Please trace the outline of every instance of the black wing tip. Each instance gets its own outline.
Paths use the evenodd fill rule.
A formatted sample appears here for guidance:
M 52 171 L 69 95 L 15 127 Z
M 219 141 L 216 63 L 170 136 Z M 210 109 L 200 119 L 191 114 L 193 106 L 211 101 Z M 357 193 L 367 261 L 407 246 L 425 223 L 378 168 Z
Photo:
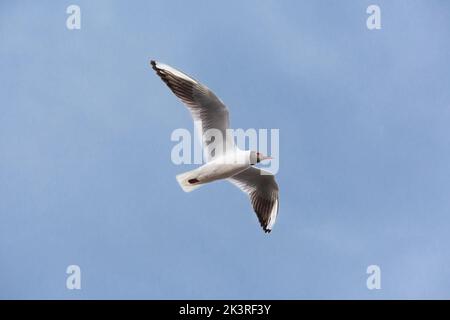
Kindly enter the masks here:
M 164 74 L 163 69 L 159 68 L 157 64 L 158 64 L 158 62 L 154 60 L 150 60 L 150 65 L 151 63 L 152 68 L 161 79 L 170 87 L 169 82 L 167 81 L 165 73 Z
M 273 230 L 268 228 L 269 223 L 265 221 L 261 220 L 259 221 L 260 225 L 265 233 L 268 234 Z M 258 214 L 258 218 L 259 220 L 259 215 Z
M 263 227 L 264 232 L 268 234 L 272 231 L 272 230 L 265 227 Z

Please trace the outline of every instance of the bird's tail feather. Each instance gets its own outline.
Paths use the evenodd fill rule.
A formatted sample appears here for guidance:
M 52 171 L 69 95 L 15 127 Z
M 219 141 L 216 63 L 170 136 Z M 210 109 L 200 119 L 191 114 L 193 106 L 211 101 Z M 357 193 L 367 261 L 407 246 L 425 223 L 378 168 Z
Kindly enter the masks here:
M 182 173 L 176 176 L 176 178 L 183 191 L 188 192 L 190 192 L 202 186 L 202 183 L 198 182 L 197 178 L 196 180 L 197 173 L 193 170 L 183 173 Z

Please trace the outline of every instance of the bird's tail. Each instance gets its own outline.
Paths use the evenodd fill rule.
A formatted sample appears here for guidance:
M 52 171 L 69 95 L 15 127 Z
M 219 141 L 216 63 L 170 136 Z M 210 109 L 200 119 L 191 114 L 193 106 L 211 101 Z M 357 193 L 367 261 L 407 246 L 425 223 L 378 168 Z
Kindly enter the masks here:
M 186 192 L 190 192 L 202 186 L 202 183 L 200 182 L 196 179 L 198 173 L 193 170 L 177 175 L 176 178 L 177 180 L 182 189 Z

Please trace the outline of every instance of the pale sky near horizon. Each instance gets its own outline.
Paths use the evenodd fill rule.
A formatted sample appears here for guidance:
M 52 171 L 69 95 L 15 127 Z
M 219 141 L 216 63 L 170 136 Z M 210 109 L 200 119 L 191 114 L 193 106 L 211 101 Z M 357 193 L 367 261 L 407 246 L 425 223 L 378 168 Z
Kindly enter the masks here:
M 0 1 L 0 299 L 315 299 L 450 298 L 450 124 L 450 2 L 446 1 L 200 1 Z M 160 60 L 186 72 L 210 87 L 229 106 L 232 128 L 276 128 L 280 130 L 280 167 L 276 178 L 280 186 L 280 214 L 272 234 L 263 234 L 246 196 L 228 182 L 215 183 L 190 193 L 183 193 L 174 176 L 194 167 L 174 165 L 170 160 L 172 131 L 178 128 L 193 129 L 189 113 L 148 66 L 150 59 Z M 73 264 L 81 266 L 82 290 L 66 289 L 66 267 Z M 81 7 L 81 30 L 66 29 L 66 8 L 73 3 Z M 381 290 L 366 289 L 366 268 L 370 265 L 381 266 Z M 372 4 L 380 5 L 382 30 L 368 30 L 366 8 Z

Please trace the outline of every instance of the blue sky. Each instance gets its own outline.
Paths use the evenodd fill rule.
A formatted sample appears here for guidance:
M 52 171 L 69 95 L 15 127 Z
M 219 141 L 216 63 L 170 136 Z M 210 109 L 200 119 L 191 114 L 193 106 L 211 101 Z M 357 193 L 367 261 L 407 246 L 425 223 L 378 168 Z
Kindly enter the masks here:
M 450 232 L 450 64 L 450 2 L 444 1 L 189 1 L 4 1 L 0 2 L 0 270 L 0 298 L 81 299 L 99 298 L 180 299 L 419 298 L 450 298 Z M 261 231 L 246 196 L 227 182 L 215 183 L 187 194 L 176 184 L 175 175 L 192 167 L 172 164 L 170 135 L 175 128 L 193 128 L 189 114 L 148 66 L 151 57 L 186 71 L 209 86 L 229 106 L 232 128 L 280 128 L 280 214 L 274 230 L 269 236 Z M 82 290 L 66 290 L 66 268 L 73 263 L 82 267 Z M 381 7 L 382 30 L 369 31 L 366 27 L 366 6 L 375 3 Z M 66 7 L 73 3 L 81 7 L 81 30 L 66 29 Z M 366 267 L 373 264 L 381 266 L 381 290 L 366 289 Z

